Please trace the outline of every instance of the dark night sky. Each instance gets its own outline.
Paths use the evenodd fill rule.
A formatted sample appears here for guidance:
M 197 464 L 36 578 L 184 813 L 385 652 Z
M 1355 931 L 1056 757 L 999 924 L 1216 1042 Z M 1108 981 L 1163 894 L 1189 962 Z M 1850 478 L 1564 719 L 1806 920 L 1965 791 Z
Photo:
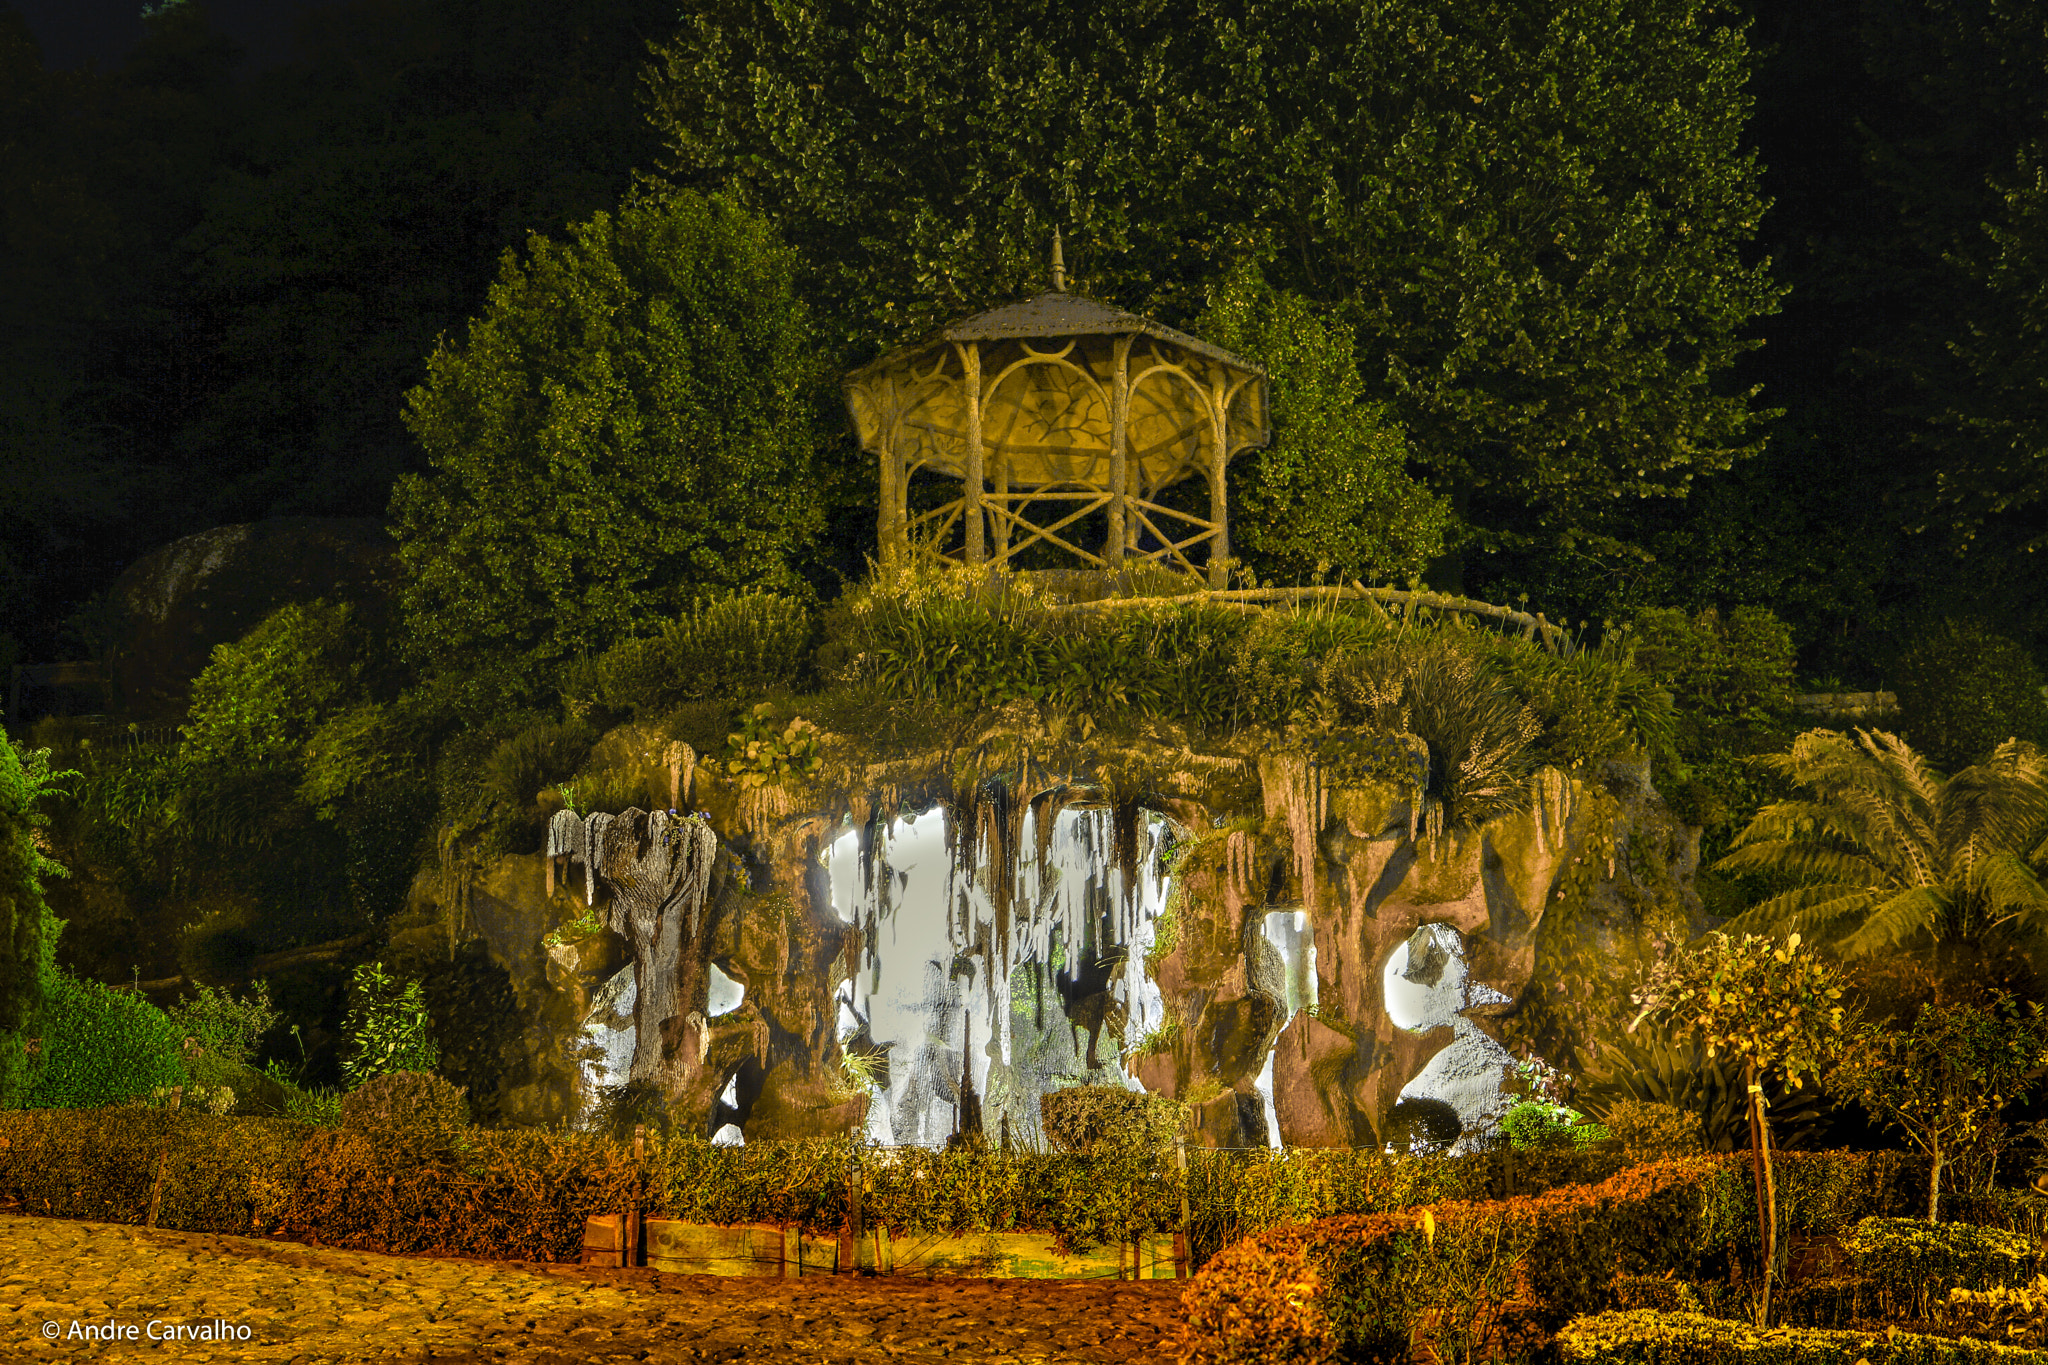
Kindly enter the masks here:
M 117 64 L 142 34 L 140 15 L 146 0 L 1 0 L 23 15 L 37 38 L 46 68 L 70 68 L 92 63 L 105 70 Z M 243 71 L 275 65 L 289 56 L 297 16 L 318 6 L 321 0 L 203 0 L 213 24 L 243 46 L 249 55 Z

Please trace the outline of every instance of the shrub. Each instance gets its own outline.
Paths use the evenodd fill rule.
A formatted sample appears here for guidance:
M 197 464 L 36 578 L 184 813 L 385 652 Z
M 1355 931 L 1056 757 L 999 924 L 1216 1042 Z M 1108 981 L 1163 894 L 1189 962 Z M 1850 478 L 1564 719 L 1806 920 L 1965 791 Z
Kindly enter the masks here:
M 1604 1122 L 1609 1132 L 1622 1143 L 1624 1152 L 1632 1159 L 1647 1160 L 1696 1154 L 1704 1150 L 1699 1116 L 1672 1105 L 1624 1098 L 1608 1106 Z
M 1556 1345 L 1563 1360 L 1588 1365 L 1656 1365 L 1683 1360 L 1688 1365 L 2000 1365 L 2042 1365 L 2039 1353 L 1984 1342 L 1892 1332 L 1880 1336 L 1864 1332 L 1785 1328 L 1763 1333 L 1745 1323 L 1695 1314 L 1637 1310 L 1605 1313 L 1572 1321 L 1559 1333 Z
M 2046 680 L 2033 658 L 2017 644 L 1972 620 L 1945 620 L 1914 636 L 1898 655 L 1891 670 L 1902 713 L 1901 728 L 1914 746 L 1950 772 L 1977 762 L 2008 737 L 2048 744 L 2048 704 L 2040 690 Z
M 1517 1150 L 1548 1150 L 1585 1145 L 1608 1138 L 1608 1130 L 1599 1124 L 1578 1125 L 1575 1121 L 1581 1116 L 1571 1109 L 1538 1100 L 1527 1100 L 1513 1106 L 1499 1121 L 1500 1131 Z
M 254 1060 L 264 1035 L 277 1023 L 279 1016 L 271 1006 L 267 984 L 257 981 L 246 998 L 239 999 L 227 991 L 200 986 L 196 993 L 168 1012 L 169 1021 L 180 1035 L 190 1081 L 195 1085 L 214 1088 L 246 1081 L 238 1074 Z
M 1612 1286 L 1613 1297 L 1618 1308 L 1623 1310 L 1646 1309 L 1661 1313 L 1701 1313 L 1703 1309 L 1699 1294 L 1692 1284 L 1667 1272 L 1663 1275 L 1617 1275 Z
M 1089 1153 L 1127 1151 L 1155 1152 L 1170 1147 L 1186 1123 L 1186 1106 L 1163 1097 L 1112 1086 L 1074 1086 L 1040 1096 L 1041 1127 L 1049 1144 L 1058 1152 Z
M 352 974 L 350 986 L 354 999 L 344 1020 L 343 1031 L 351 1043 L 351 1052 L 342 1065 L 352 1087 L 389 1072 L 430 1070 L 438 1063 L 439 1051 L 431 1035 L 430 1022 L 421 984 L 399 980 L 384 972 L 381 962 L 358 966 Z
M 1945 1303 L 1936 1304 L 1936 1317 L 1945 1327 L 2016 1346 L 2037 1347 L 2048 1346 L 2048 1275 L 2036 1275 L 2030 1283 L 2018 1287 L 2003 1286 L 1983 1291 L 1952 1287 Z
M 1635 1168 L 1594 1186 L 1570 1187 L 1529 1198 L 1487 1203 L 1444 1202 L 1425 1210 L 1334 1218 L 1273 1228 L 1206 1266 L 1187 1292 L 1181 1356 L 1188 1365 L 1239 1358 L 1244 1325 L 1231 1310 L 1246 1284 L 1270 1273 L 1269 1263 L 1303 1254 L 1319 1276 L 1316 1303 L 1339 1349 L 1369 1359 L 1404 1359 L 1418 1330 L 1434 1335 L 1439 1348 L 1463 1354 L 1487 1328 L 1486 1315 L 1504 1302 L 1518 1266 L 1546 1313 L 1560 1317 L 1604 1306 L 1614 1273 L 1688 1272 L 1710 1255 L 1749 1238 L 1750 1189 L 1738 1162 L 1728 1158 L 1693 1158 Z
M 182 1033 L 169 1016 L 139 995 L 60 973 L 53 976 L 42 1020 L 43 1038 L 40 1064 L 26 1103 L 31 1107 L 87 1108 L 112 1104 L 187 1082 L 182 1056 Z
M 239 640 L 215 648 L 211 661 L 194 682 L 188 719 L 182 730 L 182 754 L 195 761 L 261 764 L 293 759 L 324 721 L 358 698 L 366 682 L 365 647 L 350 604 L 319 602 L 281 606 Z
M 470 1119 L 464 1090 L 433 1074 L 418 1071 L 400 1070 L 373 1076 L 348 1093 L 341 1101 L 340 1122 L 343 1129 L 364 1135 L 380 1147 L 424 1157 L 455 1150 Z
M 1939 1224 L 1917 1219 L 1874 1217 L 1860 1221 L 1842 1244 L 1856 1272 L 1871 1282 L 1883 1309 L 1890 1314 L 1924 1319 L 1952 1286 L 1976 1291 L 2022 1284 L 2033 1264 L 2034 1244 L 2025 1235 L 1968 1224 Z

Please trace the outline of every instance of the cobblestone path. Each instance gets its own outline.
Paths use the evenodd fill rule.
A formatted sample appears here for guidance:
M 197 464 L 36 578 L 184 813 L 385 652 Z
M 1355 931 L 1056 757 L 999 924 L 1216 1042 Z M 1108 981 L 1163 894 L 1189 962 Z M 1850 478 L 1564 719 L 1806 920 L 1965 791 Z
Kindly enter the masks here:
M 533 1363 L 802 1361 L 979 1363 L 1164 1361 L 1182 1286 L 1169 1282 L 1085 1282 L 820 1278 L 739 1280 L 665 1273 L 373 1254 L 246 1238 L 0 1215 L 0 1361 L 298 1362 L 302 1365 L 351 1365 L 355 1362 Z

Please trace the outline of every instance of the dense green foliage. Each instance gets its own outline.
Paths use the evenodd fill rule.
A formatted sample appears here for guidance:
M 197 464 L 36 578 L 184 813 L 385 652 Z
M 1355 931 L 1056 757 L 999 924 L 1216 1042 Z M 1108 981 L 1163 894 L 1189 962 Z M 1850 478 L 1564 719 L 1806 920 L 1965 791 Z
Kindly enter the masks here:
M 1742 330 L 1776 305 L 1766 269 L 1741 259 L 1762 212 L 1753 160 L 1743 149 L 1745 38 L 1692 0 L 1632 6 L 1581 0 L 1536 15 L 1479 2 L 1335 10 L 1311 3 L 1161 5 L 1070 18 L 1046 6 L 730 2 L 692 8 L 650 82 L 653 116 L 676 174 L 726 187 L 776 219 L 804 256 L 821 303 L 853 334 L 896 340 L 1039 283 L 1052 226 L 1063 225 L 1084 291 L 1184 322 L 1231 265 L 1261 259 L 1276 283 L 1332 305 L 1357 335 L 1365 382 L 1487 543 L 1620 544 L 1637 498 L 1681 494 L 1696 477 L 1724 468 L 1754 440 L 1746 395 L 1721 392 L 1714 381 L 1746 346 Z
M 29 1040 L 37 1036 L 53 982 L 55 942 L 61 926 L 52 916 L 43 896 L 41 877 L 64 870 L 46 856 L 38 841 L 38 832 L 49 820 L 37 807 L 57 776 L 48 769 L 48 751 L 23 751 L 0 729 L 0 1109 L 20 1104 L 35 1067 Z
M 1947 619 L 1910 637 L 1888 670 L 1901 706 L 1900 728 L 1909 742 L 1939 768 L 1953 772 L 1984 759 L 2002 742 L 2015 738 L 2039 745 L 2048 743 L 2048 680 L 2024 648 L 1986 628 L 1981 621 Z
M 1414 578 L 1443 551 L 1452 522 L 1448 506 L 1409 476 L 1412 451 L 1384 407 L 1367 401 L 1352 328 L 1320 317 L 1304 297 L 1268 286 L 1255 269 L 1246 267 L 1211 292 L 1195 334 L 1264 366 L 1271 378 L 1273 444 L 1233 463 L 1230 484 L 1232 551 L 1264 581 L 1296 582 L 1333 575 L 1340 581 L 1397 582 Z
M 2035 1353 L 2016 1351 L 2002 1344 L 1897 1331 L 1874 1337 L 1867 1332 L 1806 1328 L 1779 1328 L 1765 1335 L 1749 1324 L 1695 1312 L 1638 1309 L 1609 1311 L 1576 1319 L 1558 1335 L 1560 1358 L 1575 1365 L 1644 1365 L 1681 1358 L 1691 1365 L 2035 1365 Z
M 1326 738 L 1355 728 L 1418 735 L 1431 750 L 1430 800 L 1464 823 L 1482 822 L 1518 798 L 1520 781 L 1540 761 L 1572 768 L 1670 743 L 1670 698 L 1632 667 L 1625 649 L 1579 650 L 1567 656 L 1449 618 L 1438 622 L 1394 621 L 1372 602 L 1248 613 L 1205 600 L 1146 599 L 1098 609 L 1046 605 L 1027 582 L 990 590 L 952 574 L 870 586 L 847 602 L 826 648 L 842 659 L 846 682 L 885 697 L 930 700 L 971 714 L 1024 700 L 1079 718 L 1085 735 L 1098 726 L 1165 720 L 1204 735 L 1252 727 Z
M 352 1087 L 394 1072 L 431 1072 L 439 1061 L 439 1049 L 432 1032 L 421 984 L 393 977 L 379 962 L 357 966 L 351 978 L 351 1005 L 343 1026 L 351 1047 L 342 1065 Z
M 1796 884 L 1754 905 L 1736 923 L 1740 928 L 1779 927 L 1837 938 L 1845 954 L 1868 956 L 1902 943 L 1931 943 L 1940 952 L 1976 951 L 2038 936 L 2048 905 L 2040 861 L 2048 852 L 2048 760 L 2032 745 L 2009 741 L 1976 766 L 1945 779 L 1903 741 L 1888 733 L 1813 731 L 1799 736 L 1787 753 L 1770 758 L 1771 767 L 1811 795 L 1773 803 L 1756 815 L 1719 867 L 1781 874 Z
M 182 729 L 181 755 L 197 764 L 229 764 L 254 767 L 298 760 L 302 749 L 324 722 L 365 693 L 371 661 L 351 603 L 288 604 L 271 614 L 240 640 L 216 648 L 211 662 L 194 682 L 188 718 Z
M 184 1034 L 173 1019 L 139 995 L 60 973 L 51 980 L 42 1018 L 43 1040 L 35 1082 L 26 1102 L 33 1107 L 92 1108 L 150 1095 L 154 1090 L 185 1084 Z
M 678 619 L 663 624 L 660 635 L 627 639 L 615 645 L 565 689 L 572 702 L 597 702 L 622 711 L 653 714 L 681 702 L 709 698 L 745 699 L 788 687 L 806 676 L 814 619 L 801 601 L 774 593 L 750 591 L 706 601 Z
M 1830 1091 L 1855 1100 L 1929 1156 L 1931 1164 L 1925 1219 L 1937 1220 L 1944 1176 L 1989 1146 L 1993 1160 L 1974 1173 L 1987 1188 L 1995 1174 L 1996 1142 L 2003 1112 L 2022 1099 L 2048 1064 L 2048 1025 L 2037 1002 L 2023 1005 L 2000 993 L 1984 1001 L 1931 1001 L 1922 1006 L 1908 1029 L 1865 1026 L 1853 1033 L 1842 1059 L 1826 1078 Z
M 1962 1224 L 1937 1224 L 1930 1210 L 1927 1220 L 1875 1217 L 1862 1219 L 1842 1242 L 1857 1273 L 1873 1281 L 1882 1306 L 1890 1316 L 1922 1318 L 1955 1287 L 1976 1290 L 2013 1286 L 2026 1281 L 2037 1251 L 2030 1239 L 2012 1231 Z
M 1628 634 L 1637 668 L 1671 693 L 1678 720 L 1673 746 L 1655 774 L 1661 792 L 1683 818 L 1704 828 L 1704 846 L 1718 853 L 1773 792 L 1768 771 L 1752 760 L 1785 747 L 1793 735 L 1792 708 L 1795 657 L 1790 630 L 1768 607 L 1738 607 L 1725 614 L 1711 608 L 1691 616 L 1672 609 L 1646 610 L 1631 618 Z
M 406 422 L 433 464 L 433 474 L 401 480 L 391 510 L 408 579 L 403 595 L 414 658 L 430 666 L 477 653 L 555 662 L 678 613 L 709 588 L 796 585 L 798 561 L 823 524 L 819 462 L 829 367 L 793 283 L 794 264 L 764 224 L 726 199 L 651 190 L 575 226 L 567 243 L 534 235 L 523 260 L 508 252 L 486 308 L 459 342 L 443 339 L 427 362 L 427 381 L 407 395 Z

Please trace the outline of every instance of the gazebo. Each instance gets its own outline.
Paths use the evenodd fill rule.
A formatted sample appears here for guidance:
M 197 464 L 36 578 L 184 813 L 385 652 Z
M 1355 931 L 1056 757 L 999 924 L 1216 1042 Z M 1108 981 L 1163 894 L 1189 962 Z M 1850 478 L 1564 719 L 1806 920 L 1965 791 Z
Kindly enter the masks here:
M 1261 367 L 1157 322 L 1066 291 L 1059 237 L 1055 234 L 1050 291 L 966 318 L 850 373 L 843 386 L 862 449 L 878 456 L 880 479 L 879 544 L 883 565 L 904 565 L 916 540 L 947 562 L 1007 568 L 1018 553 L 1043 540 L 1097 569 L 1148 560 L 1193 573 L 1204 566 L 1213 586 L 1223 586 L 1229 555 L 1225 475 L 1231 458 L 1270 441 L 1268 382 Z M 913 517 L 909 497 L 912 476 L 921 469 L 961 482 L 961 496 Z M 1208 480 L 1208 515 L 1166 506 L 1160 494 L 1198 473 Z M 1106 508 L 1108 526 L 1098 551 L 1084 545 L 1083 519 Z

